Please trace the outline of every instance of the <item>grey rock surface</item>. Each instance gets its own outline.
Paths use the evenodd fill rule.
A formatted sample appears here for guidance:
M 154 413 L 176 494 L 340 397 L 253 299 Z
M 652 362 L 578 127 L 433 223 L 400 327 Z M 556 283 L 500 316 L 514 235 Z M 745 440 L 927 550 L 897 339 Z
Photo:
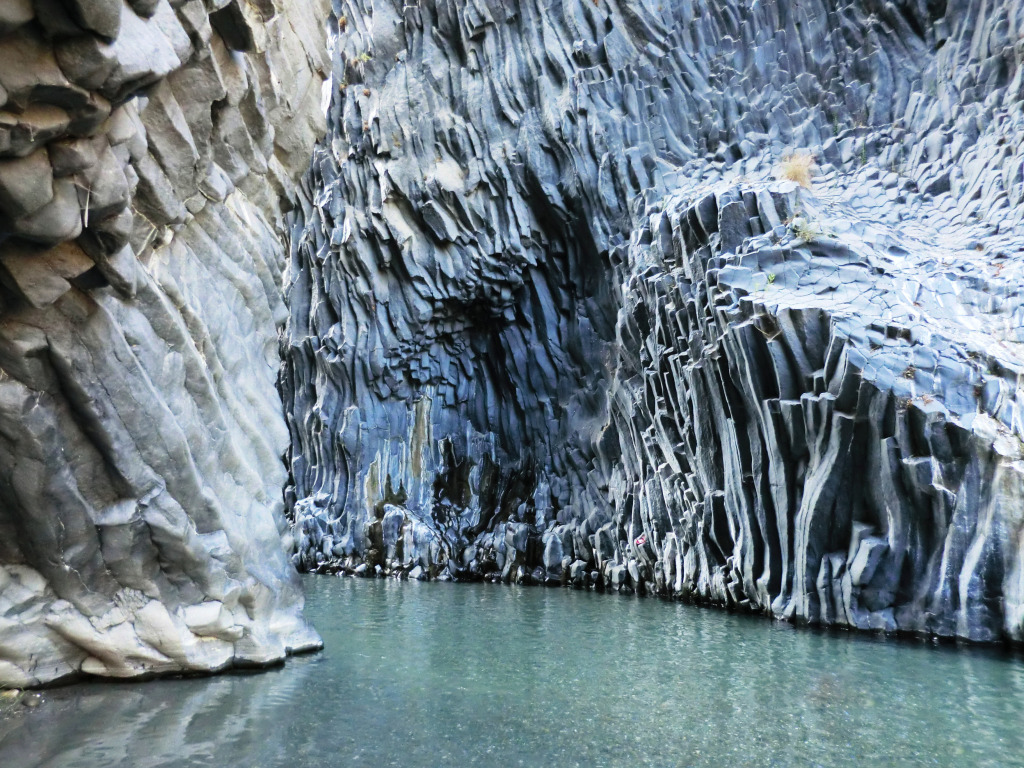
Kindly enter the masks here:
M 985 640 L 1024 639 L 1024 416 L 1019 378 L 1024 369 L 1024 6 L 1014 0 L 933 2 L 599 0 L 541 3 L 335 0 L 330 134 L 316 151 L 293 221 L 284 394 L 291 434 L 291 505 L 299 566 L 309 570 L 535 581 L 679 596 L 811 623 Z M 810 180 L 801 177 L 808 154 L 817 161 Z
M 294 186 L 325 123 L 321 105 L 327 4 L 184 0 L 53 0 L 36 3 L 4 0 L 0 9 L 0 686 L 28 686 L 85 674 L 123 677 L 278 662 L 288 653 L 318 647 L 320 640 L 302 618 L 302 588 L 287 555 L 292 547 L 283 511 L 284 453 L 288 440 L 277 384 L 279 333 L 287 317 L 279 286 L 286 261 L 284 218 Z M 245 53 L 230 46 L 243 32 L 249 41 Z M 229 27 L 210 20 L 233 8 Z

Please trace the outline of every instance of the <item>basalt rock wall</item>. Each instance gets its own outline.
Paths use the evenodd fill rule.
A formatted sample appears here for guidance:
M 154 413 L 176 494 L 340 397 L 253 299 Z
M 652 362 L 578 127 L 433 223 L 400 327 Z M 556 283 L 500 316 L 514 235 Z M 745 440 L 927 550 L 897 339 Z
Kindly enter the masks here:
M 321 102 L 328 8 L 320 2 L 278 3 L 268 0 L 4 0 L 0 5 L 0 685 L 31 686 L 84 673 L 114 676 L 214 670 L 235 664 L 265 664 L 320 643 L 301 617 L 302 591 L 287 555 L 291 546 L 282 510 L 287 433 L 277 389 L 278 336 L 287 316 L 280 289 L 286 250 L 283 217 L 314 142 L 325 128 Z
M 1024 491 L 1021 396 L 1024 247 L 1024 8 L 1012 1 L 859 2 L 570 0 L 552 3 L 334 1 L 329 137 L 317 148 L 293 221 L 284 394 L 291 437 L 289 495 L 300 567 L 421 577 L 515 579 L 683 596 L 801 621 L 988 640 L 1024 638 Z

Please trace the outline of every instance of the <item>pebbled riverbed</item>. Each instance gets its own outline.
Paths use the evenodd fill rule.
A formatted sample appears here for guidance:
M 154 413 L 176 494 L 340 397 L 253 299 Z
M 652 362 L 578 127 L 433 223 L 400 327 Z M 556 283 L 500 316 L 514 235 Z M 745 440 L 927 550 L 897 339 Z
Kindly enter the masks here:
M 291 659 L 285 667 L 261 673 L 128 684 L 91 683 L 43 692 L 41 705 L 0 717 L 0 762 L 5 768 L 123 766 L 209 766 L 249 768 L 340 766 L 637 766 L 829 766 L 904 765 L 1011 766 L 1024 764 L 1024 661 L 979 648 L 960 649 L 795 630 L 790 626 L 663 601 L 555 589 L 393 582 L 307 577 L 308 615 L 325 640 L 324 653 Z

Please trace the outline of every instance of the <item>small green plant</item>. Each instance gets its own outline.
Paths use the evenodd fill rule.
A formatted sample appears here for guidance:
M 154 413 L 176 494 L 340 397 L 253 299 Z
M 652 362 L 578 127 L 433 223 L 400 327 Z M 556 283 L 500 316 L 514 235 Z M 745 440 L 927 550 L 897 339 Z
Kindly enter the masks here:
M 775 282 L 776 278 L 776 274 L 774 273 L 768 273 L 767 276 L 767 281 L 768 285 L 773 285 Z
M 369 52 L 363 51 L 352 58 L 351 62 L 357 66 L 361 66 L 371 61 L 372 57 Z
M 786 219 L 784 224 L 797 239 L 808 243 L 823 238 L 836 238 L 836 232 L 827 226 L 822 226 L 820 222 L 811 221 L 804 210 L 798 210 L 793 217 Z
M 798 239 L 806 242 L 810 242 L 816 239 L 821 233 L 815 228 L 811 224 L 804 216 L 796 216 L 789 222 L 790 230 Z

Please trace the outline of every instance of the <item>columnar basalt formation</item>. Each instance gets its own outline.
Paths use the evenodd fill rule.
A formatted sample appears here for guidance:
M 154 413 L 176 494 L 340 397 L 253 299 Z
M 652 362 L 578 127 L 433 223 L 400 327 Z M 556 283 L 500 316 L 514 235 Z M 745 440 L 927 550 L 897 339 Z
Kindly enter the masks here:
M 684 596 L 801 621 L 988 640 L 1024 638 L 1024 494 L 1021 397 L 1024 248 L 1024 6 L 1011 0 L 935 2 L 587 0 L 547 3 L 335 0 L 330 135 L 317 149 L 295 214 L 288 286 L 290 316 L 282 386 L 292 438 L 290 501 L 301 567 L 401 575 L 546 581 Z M 808 154 L 817 160 L 812 179 L 803 178 Z
M 279 288 L 286 251 L 282 218 L 313 145 L 325 127 L 321 101 L 328 8 L 323 2 L 276 3 L 271 0 L 5 0 L 0 6 L 0 685 L 33 685 L 83 673 L 116 676 L 218 669 L 235 664 L 265 664 L 320 642 L 301 617 L 302 590 L 287 557 L 291 546 L 283 514 L 286 431 L 277 390 L 278 334 L 287 316 Z

